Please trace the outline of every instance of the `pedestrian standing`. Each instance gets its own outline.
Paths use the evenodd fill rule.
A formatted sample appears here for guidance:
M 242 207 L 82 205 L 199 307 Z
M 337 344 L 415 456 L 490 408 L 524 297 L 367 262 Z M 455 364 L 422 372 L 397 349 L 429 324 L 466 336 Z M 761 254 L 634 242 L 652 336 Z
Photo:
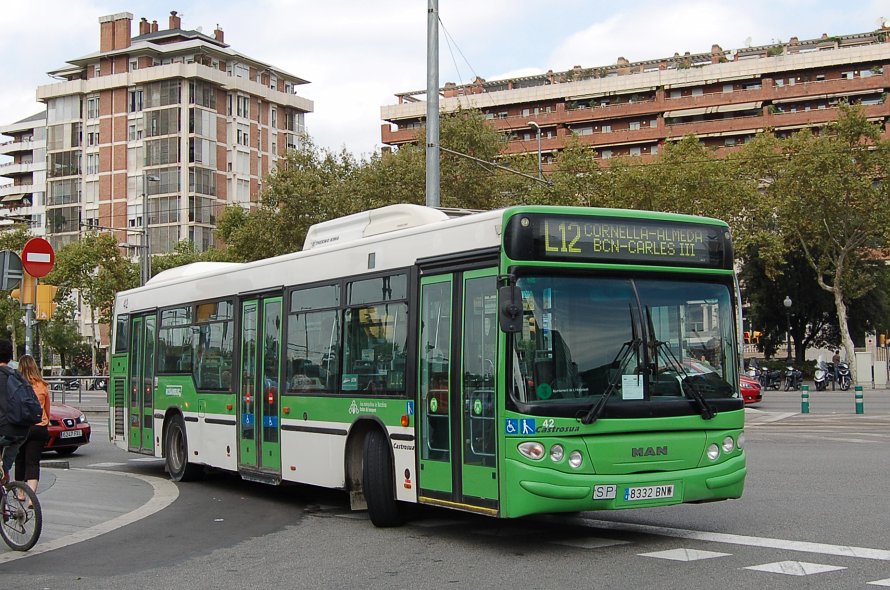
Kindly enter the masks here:
M 43 410 L 41 421 L 30 427 L 26 440 L 20 449 L 15 461 L 15 480 L 24 481 L 36 494 L 40 475 L 40 458 L 49 436 L 48 429 L 51 404 L 48 385 L 41 372 L 34 358 L 30 355 L 23 355 L 19 360 L 19 371 L 32 386 Z
M 2 469 L 0 473 L 0 480 L 4 485 L 9 479 L 9 470 L 14 463 L 17 454 L 29 431 L 29 427 L 10 423 L 7 416 L 7 380 L 9 375 L 16 372 L 8 366 L 13 356 L 13 349 L 11 341 L 7 339 L 0 339 L 0 445 L 4 450 L 3 454 Z
M 833 370 L 833 375 L 832 390 L 834 390 L 836 385 L 839 380 L 839 365 L 841 361 L 840 352 L 838 348 L 834 353 L 832 358 Z

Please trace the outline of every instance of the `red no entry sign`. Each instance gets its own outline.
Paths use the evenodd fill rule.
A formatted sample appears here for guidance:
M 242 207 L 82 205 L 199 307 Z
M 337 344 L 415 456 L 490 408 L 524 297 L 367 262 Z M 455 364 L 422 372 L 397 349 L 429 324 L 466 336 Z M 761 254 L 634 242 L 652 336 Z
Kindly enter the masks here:
M 48 274 L 53 269 L 55 256 L 54 251 L 50 243 L 43 238 L 36 237 L 30 239 L 25 245 L 22 251 L 21 258 L 23 268 L 32 276 L 39 278 Z

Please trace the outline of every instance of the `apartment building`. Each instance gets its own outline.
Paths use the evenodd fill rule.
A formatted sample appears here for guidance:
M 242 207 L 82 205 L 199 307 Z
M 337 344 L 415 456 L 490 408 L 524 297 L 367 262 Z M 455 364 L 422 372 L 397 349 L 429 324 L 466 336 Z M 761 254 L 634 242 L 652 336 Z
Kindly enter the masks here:
M 84 228 L 114 228 L 121 243 L 133 244 L 133 256 L 142 255 L 143 228 L 147 226 L 151 253 L 169 252 L 177 241 L 190 240 L 201 251 L 213 246 L 217 216 L 228 203 L 249 207 L 256 202 L 263 178 L 273 170 L 288 148 L 297 147 L 305 130 L 305 114 L 313 111 L 313 102 L 295 93 L 307 81 L 273 66 L 240 53 L 225 42 L 223 30 L 217 26 L 211 36 L 196 30 L 183 29 L 180 15 L 172 11 L 166 29 L 145 18 L 136 23 L 138 35 L 132 36 L 133 14 L 124 12 L 99 18 L 99 51 L 67 61 L 66 65 L 48 74 L 59 81 L 36 88 L 38 100 L 46 104 L 45 208 L 47 237 L 56 249 L 77 239 Z
M 495 127 L 510 137 L 505 154 L 538 153 L 538 131 L 544 163 L 549 163 L 572 135 L 594 150 L 595 156 L 604 160 L 618 156 L 640 156 L 645 159 L 659 152 L 665 144 L 695 134 L 704 145 L 722 150 L 743 144 L 767 128 L 782 136 L 802 128 L 822 126 L 836 117 L 836 105 L 841 101 L 861 103 L 872 120 L 882 122 L 887 136 L 890 107 L 886 97 L 890 82 L 890 29 L 884 28 L 875 32 L 807 40 L 730 50 L 713 45 L 709 53 L 680 55 L 635 63 L 619 57 L 615 64 L 518 78 L 490 81 L 479 78 L 467 85 L 446 84 L 441 90 L 440 107 L 446 113 L 461 108 L 479 108 Z M 391 147 L 413 142 L 426 117 L 425 90 L 396 94 L 398 103 L 381 107 L 381 140 Z
M 0 142 L 0 156 L 8 156 L 7 161 L 0 165 L 0 177 L 6 180 L 0 187 L 0 231 L 17 223 L 26 223 L 34 236 L 44 236 L 45 191 L 46 183 L 46 113 L 42 111 L 15 123 L 0 126 L 0 135 L 5 136 Z

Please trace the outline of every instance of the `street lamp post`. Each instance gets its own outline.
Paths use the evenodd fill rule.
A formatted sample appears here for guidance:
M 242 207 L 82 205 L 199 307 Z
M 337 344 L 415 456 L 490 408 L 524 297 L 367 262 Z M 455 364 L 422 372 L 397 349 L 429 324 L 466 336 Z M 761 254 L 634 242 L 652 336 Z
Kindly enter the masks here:
M 539 179 L 543 179 L 542 166 L 541 134 L 541 128 L 537 122 L 533 121 L 529 121 L 527 125 L 536 132 L 537 148 L 537 152 L 538 174 Z
M 142 217 L 143 233 L 143 254 L 141 262 L 142 285 L 146 284 L 151 277 L 150 245 L 149 222 L 148 220 L 149 216 L 148 182 L 160 182 L 160 177 L 149 175 L 145 175 L 142 198 L 143 202 L 143 213 Z
M 792 357 L 791 353 L 790 334 L 790 310 L 792 303 L 791 297 L 786 295 L 783 304 L 786 310 L 786 326 L 787 324 L 786 335 L 787 358 L 789 362 Z

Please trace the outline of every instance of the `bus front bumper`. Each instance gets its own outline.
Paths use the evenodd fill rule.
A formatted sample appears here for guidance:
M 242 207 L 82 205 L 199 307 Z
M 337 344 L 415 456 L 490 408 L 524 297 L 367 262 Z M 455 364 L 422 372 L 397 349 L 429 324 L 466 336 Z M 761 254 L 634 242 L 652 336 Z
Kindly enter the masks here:
M 691 502 L 707 502 L 741 497 L 747 472 L 745 455 L 738 455 L 714 465 L 685 470 L 621 475 L 591 474 L 571 474 L 544 467 L 534 466 L 507 458 L 501 510 L 502 517 L 515 517 L 541 513 L 623 509 L 670 505 Z M 641 492 L 643 497 L 635 500 L 632 495 Z

